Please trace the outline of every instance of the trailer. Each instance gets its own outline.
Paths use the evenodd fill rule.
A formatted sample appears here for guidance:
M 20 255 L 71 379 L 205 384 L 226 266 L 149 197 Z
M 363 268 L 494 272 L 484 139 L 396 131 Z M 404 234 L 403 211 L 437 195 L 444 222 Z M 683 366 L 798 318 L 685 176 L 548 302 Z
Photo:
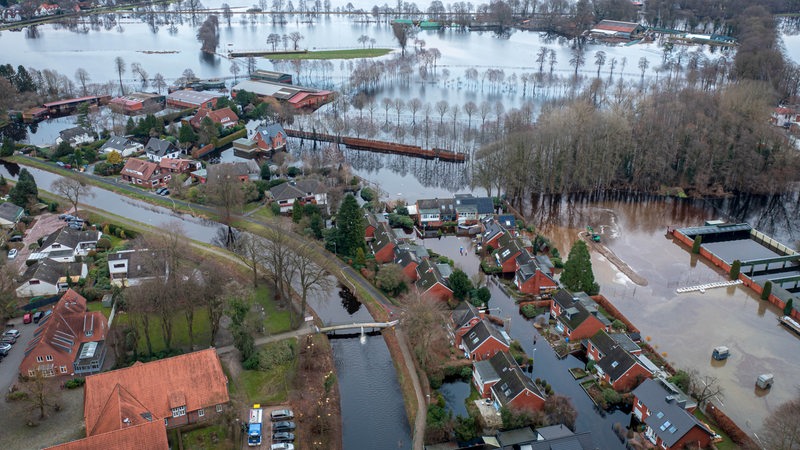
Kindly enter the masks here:
M 260 446 L 262 442 L 262 434 L 263 410 L 258 403 L 250 409 L 248 424 L 248 446 Z

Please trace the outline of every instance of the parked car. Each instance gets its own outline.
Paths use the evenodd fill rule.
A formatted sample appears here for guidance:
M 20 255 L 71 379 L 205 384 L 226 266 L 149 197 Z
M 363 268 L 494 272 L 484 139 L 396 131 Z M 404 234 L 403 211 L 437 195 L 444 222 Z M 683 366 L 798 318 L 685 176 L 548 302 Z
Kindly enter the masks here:
M 163 196 L 167 196 L 170 195 L 170 191 L 169 190 L 165 188 L 161 195 Z
M 278 433 L 273 433 L 272 438 L 273 442 L 279 443 L 284 442 L 290 442 L 294 441 L 295 437 L 293 433 L 287 432 L 276 432 Z
M 273 423 L 273 432 L 290 431 L 291 431 L 295 430 L 296 426 L 294 422 L 290 421 L 282 421 L 278 422 Z
M 293 419 L 294 416 L 292 411 L 289 409 L 279 409 L 271 412 L 271 421 L 275 422 L 279 421 L 283 421 Z
M 24 238 L 25 237 L 21 234 L 18 234 L 13 236 L 7 241 L 10 242 L 22 242 Z
M 1 338 L 0 339 L 0 344 L 7 344 L 14 345 L 16 342 L 17 340 L 18 339 L 12 336 L 5 336 Z
M 64 163 L 60 161 L 56 162 L 56 164 L 60 167 L 65 167 L 65 163 Z
M 10 344 L 0 344 L 0 355 L 6 356 L 8 354 L 12 347 Z
M 16 329 L 12 329 L 5 331 L 3 334 L 4 338 L 6 336 L 13 336 L 14 338 L 18 338 L 20 335 L 20 331 Z
M 276 443 L 271 445 L 270 450 L 294 450 L 294 447 L 292 443 Z
M 160 196 L 165 194 L 162 193 L 167 190 L 165 187 L 160 187 L 162 188 L 158 188 L 155 192 L 155 194 L 160 195 Z
M 76 217 L 72 215 L 68 214 L 63 214 L 59 216 L 60 219 L 68 222 L 72 220 L 76 219 Z
M 42 318 L 44 316 L 44 312 L 42 311 L 38 311 L 33 314 L 33 321 L 34 323 L 38 323 Z
M 32 314 L 30 313 L 26 313 L 23 317 L 23 324 L 30 324 L 32 321 Z
M 68 223 L 68 227 L 72 229 L 79 230 L 83 229 L 84 224 L 81 220 L 81 222 L 76 221 L 72 221 Z
M 11 249 L 8 253 L 8 258 L 9 260 L 13 260 L 17 255 L 18 254 L 18 250 L 16 249 Z

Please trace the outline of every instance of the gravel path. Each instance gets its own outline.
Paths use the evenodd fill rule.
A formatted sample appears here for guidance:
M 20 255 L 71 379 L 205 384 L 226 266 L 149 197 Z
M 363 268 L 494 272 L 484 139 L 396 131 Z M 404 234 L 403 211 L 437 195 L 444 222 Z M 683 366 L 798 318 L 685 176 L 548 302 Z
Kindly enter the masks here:
M 0 447 L 4 450 L 26 450 L 42 448 L 86 437 L 83 422 L 83 388 L 70 390 L 66 389 L 60 390 L 56 387 L 61 410 L 57 412 L 50 408 L 47 412 L 48 416 L 40 421 L 38 417 L 38 411 L 30 411 L 30 402 L 7 402 L 4 395 L 0 402 L 0 415 L 3 419 L 2 431 L 0 431 Z M 32 420 L 39 425 L 33 426 L 27 426 L 28 420 Z

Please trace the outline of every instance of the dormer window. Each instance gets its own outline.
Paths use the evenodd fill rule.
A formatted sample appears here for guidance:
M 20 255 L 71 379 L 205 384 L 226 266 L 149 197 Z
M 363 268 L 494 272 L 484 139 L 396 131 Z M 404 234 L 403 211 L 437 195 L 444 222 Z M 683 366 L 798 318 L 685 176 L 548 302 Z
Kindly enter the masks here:
M 180 417 L 186 415 L 186 407 L 187 406 L 183 405 L 175 408 L 172 408 L 172 417 L 175 418 Z

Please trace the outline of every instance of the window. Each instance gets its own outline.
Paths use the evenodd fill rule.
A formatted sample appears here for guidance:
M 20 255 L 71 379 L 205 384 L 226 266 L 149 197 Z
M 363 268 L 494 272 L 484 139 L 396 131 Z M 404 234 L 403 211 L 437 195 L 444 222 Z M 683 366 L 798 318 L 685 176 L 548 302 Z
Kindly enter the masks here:
M 40 280 L 33 279 L 29 281 L 29 285 L 36 285 L 40 284 Z
M 186 415 L 186 407 L 185 405 L 174 408 L 172 408 L 172 417 L 180 417 Z
M 223 410 L 223 406 L 222 404 L 218 404 L 217 406 L 216 404 L 216 412 L 221 413 Z
M 41 356 L 37 356 L 36 358 L 37 362 L 43 362 L 43 357 Z
M 49 362 L 49 361 L 53 361 L 53 356 L 51 355 L 47 355 L 45 359 Z
M 168 418 L 165 418 L 164 421 L 166 427 L 168 424 Z
M 28 371 L 28 375 L 32 377 L 35 376 L 35 371 L 33 369 L 29 369 Z
M 60 365 L 60 371 L 62 374 L 66 374 L 67 372 L 67 367 L 62 365 L 61 367 Z
M 637 407 L 641 407 L 642 405 L 641 400 L 637 399 L 636 405 Z
M 199 409 L 198 412 L 198 417 L 204 417 L 205 413 L 204 414 L 204 409 Z

